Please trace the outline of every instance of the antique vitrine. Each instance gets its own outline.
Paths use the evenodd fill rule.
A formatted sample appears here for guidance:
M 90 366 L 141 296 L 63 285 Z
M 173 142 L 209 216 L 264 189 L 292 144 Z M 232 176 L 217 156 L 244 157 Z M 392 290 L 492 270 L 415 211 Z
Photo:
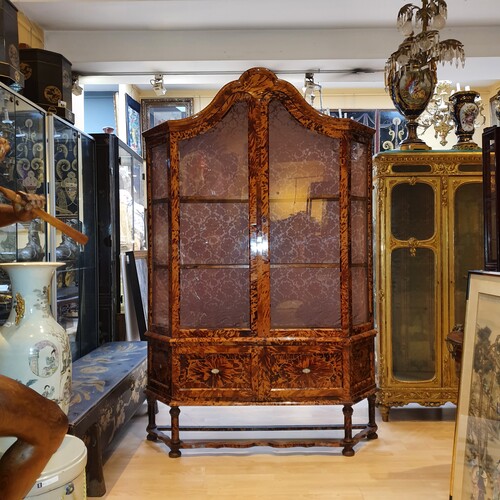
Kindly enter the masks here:
M 144 133 L 147 155 L 149 261 L 148 396 L 150 415 L 147 438 L 167 443 L 172 457 L 180 456 L 180 448 L 203 446 L 226 447 L 227 441 L 189 443 L 179 439 L 179 407 L 183 405 L 320 404 L 344 404 L 344 423 L 339 428 L 345 431 L 341 440 L 300 440 L 303 445 L 342 446 L 344 455 L 354 455 L 353 445 L 365 437 L 376 438 L 373 309 L 372 305 L 371 142 L 373 130 L 351 120 L 326 117 L 309 106 L 294 87 L 264 68 L 254 68 L 223 88 L 208 107 L 194 117 L 166 122 Z M 368 397 L 369 421 L 352 437 L 352 405 Z M 154 408 L 157 400 L 171 406 L 171 437 L 156 425 Z M 291 446 L 294 441 L 258 439 L 230 446 L 268 445 Z
M 500 260 L 499 256 L 500 248 L 499 220 L 500 208 L 500 198 L 498 197 L 499 179 L 497 174 L 498 170 L 497 166 L 500 161 L 500 126 L 492 126 L 484 130 L 482 137 L 484 206 L 484 261 L 486 270 L 500 271 Z
M 481 269 L 483 265 L 483 225 L 481 153 L 450 151 L 406 152 L 396 151 L 377 155 L 374 159 L 375 174 L 376 232 L 376 263 L 377 328 L 379 333 L 378 378 L 379 390 L 377 400 L 384 420 L 388 420 L 390 408 L 414 402 L 427 406 L 437 406 L 457 399 L 457 378 L 452 357 L 446 346 L 446 337 L 456 326 L 464 323 L 468 270 Z

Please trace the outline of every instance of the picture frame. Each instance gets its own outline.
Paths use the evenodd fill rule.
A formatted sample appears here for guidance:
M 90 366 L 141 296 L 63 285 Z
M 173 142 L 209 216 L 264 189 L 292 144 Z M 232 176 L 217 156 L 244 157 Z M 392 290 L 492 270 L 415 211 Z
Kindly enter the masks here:
M 142 145 L 140 109 L 141 107 L 139 103 L 127 94 L 125 94 L 126 102 L 126 129 L 127 145 L 133 150 L 140 155 L 142 155 Z
M 148 278 L 147 255 L 147 251 L 125 251 L 126 275 L 127 279 L 132 301 L 132 308 L 134 312 L 137 323 L 137 329 L 140 340 L 146 340 L 145 333 L 147 329 L 148 307 Z
M 141 100 L 141 123 L 143 132 L 165 121 L 170 120 L 186 118 L 192 115 L 194 99 L 192 98 L 145 98 Z
M 469 271 L 468 284 L 459 397 L 457 411 L 452 468 L 450 499 L 457 500 L 475 498 L 492 499 L 500 497 L 500 272 Z

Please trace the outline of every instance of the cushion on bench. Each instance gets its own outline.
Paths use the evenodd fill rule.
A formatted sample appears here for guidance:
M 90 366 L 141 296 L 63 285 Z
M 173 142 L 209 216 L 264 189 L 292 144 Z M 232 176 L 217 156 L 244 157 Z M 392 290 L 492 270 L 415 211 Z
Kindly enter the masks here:
M 147 342 L 142 341 L 107 342 L 74 362 L 72 369 L 72 396 L 68 415 L 69 423 L 69 433 L 82 439 L 86 444 L 88 453 L 87 468 L 87 492 L 89 496 L 102 496 L 106 492 L 102 468 L 102 454 L 117 432 L 133 415 L 145 400 L 145 390 L 147 374 Z

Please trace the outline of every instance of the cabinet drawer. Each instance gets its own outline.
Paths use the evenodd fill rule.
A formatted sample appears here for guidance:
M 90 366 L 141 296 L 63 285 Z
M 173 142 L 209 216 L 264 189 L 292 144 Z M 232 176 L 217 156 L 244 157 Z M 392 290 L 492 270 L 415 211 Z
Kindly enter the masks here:
M 334 348 L 295 346 L 266 347 L 265 353 L 266 377 L 267 397 L 271 399 L 291 399 L 308 399 L 318 397 L 336 397 L 342 393 L 344 384 L 343 355 L 341 347 Z
M 229 347 L 222 346 L 218 347 L 211 346 L 203 347 L 198 345 L 193 348 L 184 347 L 180 348 L 173 348 L 173 375 L 174 399 L 186 400 L 186 398 L 207 399 L 215 398 L 248 401 L 256 399 L 256 352 L 250 347 L 245 346 Z

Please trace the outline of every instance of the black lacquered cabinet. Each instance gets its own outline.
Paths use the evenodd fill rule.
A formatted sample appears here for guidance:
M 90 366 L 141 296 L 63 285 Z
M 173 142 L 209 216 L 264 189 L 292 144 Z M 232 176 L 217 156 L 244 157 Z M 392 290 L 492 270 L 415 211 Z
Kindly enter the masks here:
M 144 199 L 144 170 L 143 159 L 115 135 L 104 134 L 92 134 L 96 144 L 97 214 L 97 233 L 99 280 L 98 284 L 100 341 L 105 342 L 124 339 L 124 318 L 121 314 L 123 307 L 123 293 L 120 264 L 120 255 L 126 251 L 145 250 Z
M 499 205 L 500 201 L 498 196 L 499 180 L 497 175 L 500 149 L 500 127 L 493 126 L 485 129 L 482 136 L 483 180 L 484 224 L 484 257 L 485 269 L 496 271 L 500 270 L 500 259 L 499 218 L 500 209 Z

